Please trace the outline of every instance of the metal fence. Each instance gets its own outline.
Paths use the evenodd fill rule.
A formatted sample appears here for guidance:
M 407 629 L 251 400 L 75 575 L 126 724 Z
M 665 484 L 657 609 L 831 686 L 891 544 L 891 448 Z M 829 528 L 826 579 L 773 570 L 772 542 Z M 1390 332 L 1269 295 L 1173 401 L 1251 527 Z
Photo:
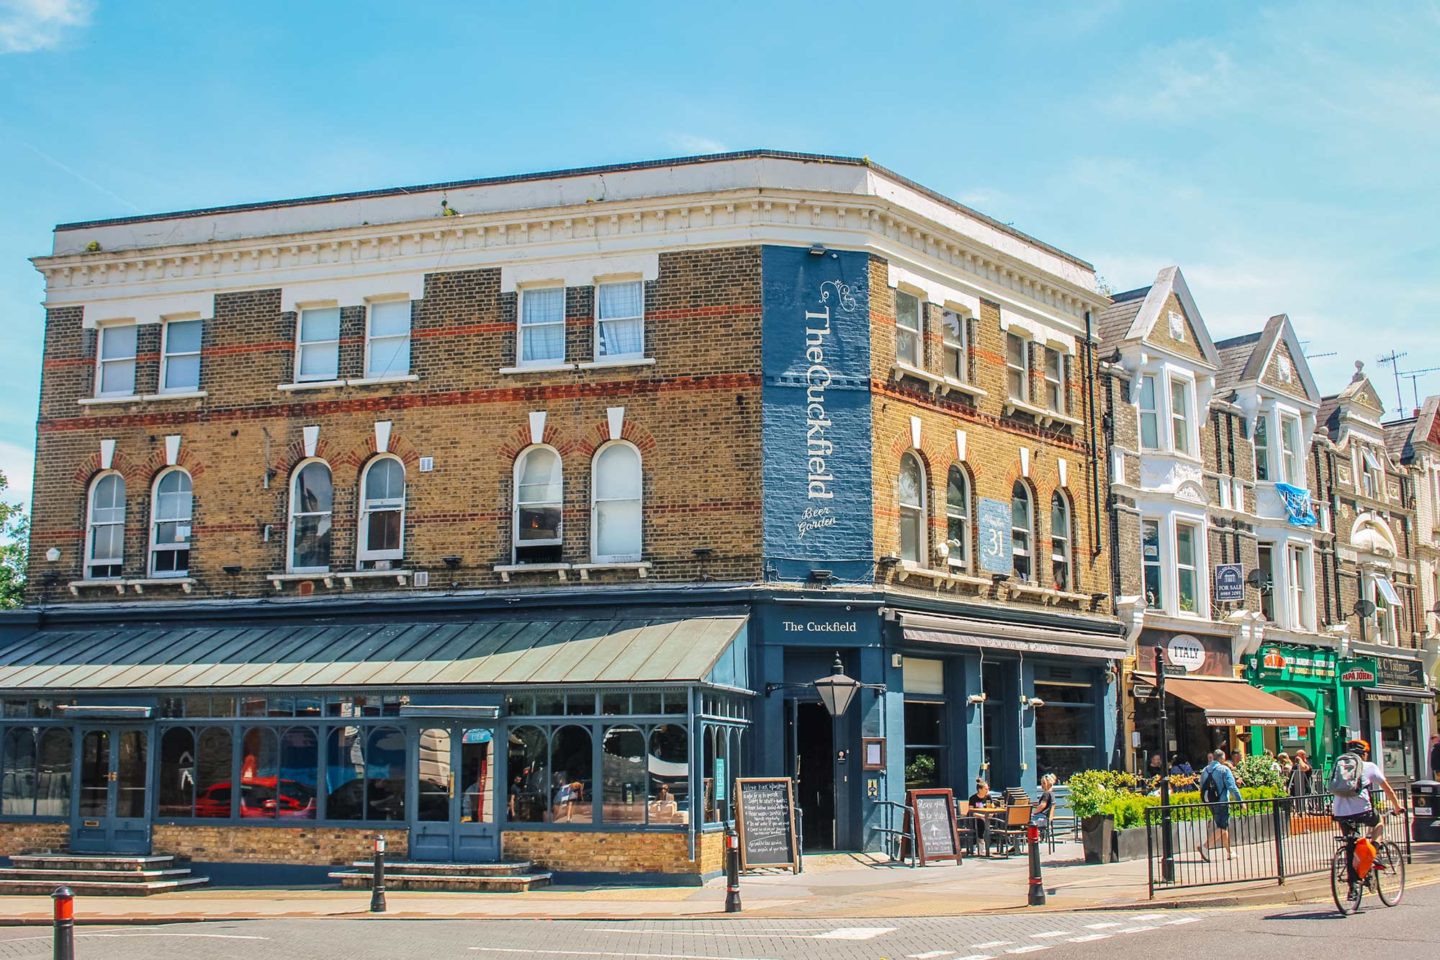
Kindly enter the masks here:
M 1226 804 L 1201 802 L 1150 807 L 1144 812 L 1150 898 L 1158 891 L 1268 880 L 1283 884 L 1288 878 L 1329 872 L 1340 833 L 1332 819 L 1330 794 L 1309 795 Z M 1399 790 L 1400 799 L 1406 810 L 1403 816 L 1384 816 L 1385 838 L 1400 845 L 1408 863 L 1411 855 L 1407 791 Z M 1219 833 L 1216 816 L 1228 813 L 1228 832 Z M 1379 792 L 1371 797 L 1376 809 L 1385 812 L 1387 805 Z M 1204 843 L 1205 855 L 1198 849 Z

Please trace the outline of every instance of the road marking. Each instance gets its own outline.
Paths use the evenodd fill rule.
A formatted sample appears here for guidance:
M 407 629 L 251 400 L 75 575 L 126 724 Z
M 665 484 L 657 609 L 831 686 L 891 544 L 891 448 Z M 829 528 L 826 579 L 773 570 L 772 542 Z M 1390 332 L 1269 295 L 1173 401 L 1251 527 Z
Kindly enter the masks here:
M 981 943 L 973 944 L 972 948 L 982 950 L 1011 945 L 1015 941 L 1001 940 L 998 940 Z
M 1084 928 L 1095 930 L 1114 928 L 1120 926 L 1121 924 L 1117 922 L 1102 922 L 1100 923 L 1086 924 Z
M 1078 936 L 1069 938 L 1068 942 L 1077 943 L 1091 942 L 1108 938 L 1112 935 L 1105 933 L 1095 933 L 1093 934 Z
M 1040 939 L 1045 938 L 1054 938 L 1067 936 L 1072 932 L 1067 930 L 1061 930 L 1057 931 L 1048 931 L 1030 934 L 1032 938 Z
M 993 960 L 992 955 L 982 954 L 967 955 L 969 956 L 955 958 L 955 960 Z
M 179 937 L 217 939 L 246 940 L 268 940 L 268 937 L 256 936 L 195 933 L 130 932 L 123 933 L 76 933 L 75 937 L 108 938 L 165 937 Z
M 945 950 L 935 950 L 930 952 L 907 955 L 908 960 L 933 960 L 940 957 L 952 955 L 955 951 Z
M 895 931 L 895 927 L 855 927 L 853 928 L 840 928 L 823 933 L 814 935 L 814 939 L 851 940 L 868 940 Z
M 1007 954 L 1022 954 L 1035 952 L 1051 948 L 1048 944 L 1033 944 L 1025 946 L 1013 948 L 1006 951 Z
M 748 958 L 702 955 L 676 954 L 599 952 L 591 950 L 579 951 L 484 947 L 470 946 L 470 950 L 486 952 L 525 954 L 532 955 L 637 958 L 647 958 L 647 960 L 771 960 L 771 958 Z
M 1165 914 L 1155 913 L 1147 914 L 1134 916 L 1131 920 L 1138 922 L 1145 922 L 1164 918 Z
M 1150 931 L 1157 929 L 1157 927 L 1150 925 L 1140 925 L 1116 930 L 1115 933 L 1128 934 L 1139 932 Z
M 1176 925 L 1200 922 L 1202 918 L 1198 917 L 1184 917 L 1168 921 L 1168 925 Z

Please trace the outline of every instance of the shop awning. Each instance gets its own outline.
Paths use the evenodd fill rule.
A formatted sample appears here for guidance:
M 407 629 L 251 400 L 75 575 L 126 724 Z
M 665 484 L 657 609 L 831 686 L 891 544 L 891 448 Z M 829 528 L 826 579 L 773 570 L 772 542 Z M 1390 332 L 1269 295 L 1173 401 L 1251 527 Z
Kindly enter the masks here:
M 79 631 L 44 630 L 0 646 L 0 690 L 20 692 L 266 688 L 421 688 L 575 684 L 712 682 L 744 687 L 744 615 L 679 618 L 542 620 L 491 619 L 456 622 L 346 622 L 98 629 Z
M 1315 718 L 1314 712 L 1239 681 L 1166 678 L 1166 691 L 1181 700 L 1203 710 L 1208 726 L 1245 726 L 1312 725 Z
M 914 643 L 966 647 L 1041 656 L 1076 657 L 1098 660 L 1123 660 L 1126 650 L 1124 637 L 1117 634 L 1082 634 L 1064 631 L 993 624 L 956 618 L 905 613 L 896 617 L 902 627 L 905 640 Z

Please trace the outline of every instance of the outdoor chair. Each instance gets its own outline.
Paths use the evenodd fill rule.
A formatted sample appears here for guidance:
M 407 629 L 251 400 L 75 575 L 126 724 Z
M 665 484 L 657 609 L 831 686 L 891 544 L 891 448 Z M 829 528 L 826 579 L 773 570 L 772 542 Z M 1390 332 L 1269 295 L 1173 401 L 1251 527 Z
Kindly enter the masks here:
M 1031 817 L 1031 805 L 1027 802 L 1010 805 L 1002 811 L 1003 815 L 992 818 L 989 827 L 989 845 L 992 850 L 998 845 L 1008 854 L 1019 850 L 1020 845 L 1026 838 Z
M 968 801 L 956 801 L 956 826 L 958 842 L 968 855 L 974 855 L 978 845 L 978 836 L 973 818 L 970 811 L 970 805 Z

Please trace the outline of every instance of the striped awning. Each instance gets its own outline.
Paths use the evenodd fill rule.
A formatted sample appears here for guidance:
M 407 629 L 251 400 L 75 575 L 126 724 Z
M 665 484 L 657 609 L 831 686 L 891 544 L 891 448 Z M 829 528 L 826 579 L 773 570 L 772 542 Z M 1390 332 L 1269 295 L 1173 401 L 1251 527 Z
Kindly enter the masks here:
M 746 628 L 744 615 L 641 619 L 493 619 L 438 622 L 350 622 L 189 626 L 39 631 L 0 646 L 0 690 L 19 692 L 265 688 L 393 688 L 696 682 L 708 679 Z

